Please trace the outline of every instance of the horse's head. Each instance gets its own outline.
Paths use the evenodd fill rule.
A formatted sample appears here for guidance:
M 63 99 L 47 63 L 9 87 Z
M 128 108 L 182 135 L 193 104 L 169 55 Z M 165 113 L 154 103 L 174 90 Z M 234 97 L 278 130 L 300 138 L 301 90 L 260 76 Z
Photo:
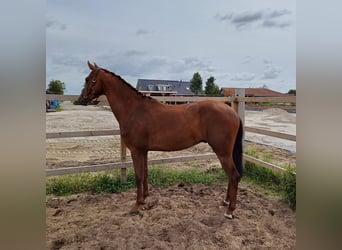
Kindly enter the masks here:
M 100 73 L 101 68 L 96 65 L 96 63 L 95 62 L 93 66 L 88 60 L 88 65 L 91 71 L 89 75 L 87 76 L 85 80 L 85 84 L 80 96 L 79 97 L 78 102 L 82 105 L 86 105 L 103 94 L 102 82 L 99 76 L 99 71 Z

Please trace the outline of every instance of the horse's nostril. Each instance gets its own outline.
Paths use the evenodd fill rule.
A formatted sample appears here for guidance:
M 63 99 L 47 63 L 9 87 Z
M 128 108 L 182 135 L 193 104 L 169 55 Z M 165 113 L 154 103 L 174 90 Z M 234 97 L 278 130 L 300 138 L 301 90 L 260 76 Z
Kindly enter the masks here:
M 83 98 L 79 98 L 78 101 L 79 104 L 83 105 L 87 105 L 87 101 Z

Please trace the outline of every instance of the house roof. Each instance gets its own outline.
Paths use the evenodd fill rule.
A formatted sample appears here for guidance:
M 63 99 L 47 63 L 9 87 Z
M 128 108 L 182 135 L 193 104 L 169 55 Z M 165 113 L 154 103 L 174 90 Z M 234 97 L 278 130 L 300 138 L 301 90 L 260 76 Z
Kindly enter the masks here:
M 138 79 L 136 87 L 137 90 L 141 92 L 166 93 L 172 93 L 178 95 L 195 95 L 191 92 L 190 87 L 190 82 L 185 81 L 165 80 L 140 79 Z
M 245 88 L 245 96 L 248 97 L 284 97 L 289 95 L 287 94 L 264 88 Z M 237 88 L 222 88 L 221 91 L 224 96 L 231 96 L 235 94 L 235 89 Z

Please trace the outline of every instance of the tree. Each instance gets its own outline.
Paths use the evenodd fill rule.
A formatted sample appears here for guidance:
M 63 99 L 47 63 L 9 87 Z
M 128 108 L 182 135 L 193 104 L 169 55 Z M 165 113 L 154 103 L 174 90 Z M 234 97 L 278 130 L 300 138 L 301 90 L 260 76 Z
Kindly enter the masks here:
M 197 71 L 193 76 L 192 80 L 190 82 L 190 89 L 195 95 L 199 95 L 198 94 L 203 92 L 202 85 L 203 85 L 201 76 L 200 75 Z
M 288 94 L 296 96 L 296 89 L 290 89 L 288 92 Z
M 64 94 L 65 86 L 64 82 L 63 82 L 59 80 L 51 80 L 48 86 L 47 93 L 54 94 L 59 94 L 63 95 Z
M 212 75 L 211 77 L 208 78 L 206 82 L 205 90 L 205 94 L 211 96 L 215 96 L 219 95 L 219 87 L 218 85 L 214 83 L 215 79 Z

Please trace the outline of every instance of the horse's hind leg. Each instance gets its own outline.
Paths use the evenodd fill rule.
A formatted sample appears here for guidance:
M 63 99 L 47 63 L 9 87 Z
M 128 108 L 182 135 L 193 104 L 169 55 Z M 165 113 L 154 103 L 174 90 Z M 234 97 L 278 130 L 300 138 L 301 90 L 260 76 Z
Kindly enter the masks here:
M 228 207 L 226 213 L 225 212 L 224 216 L 231 219 L 233 218 L 233 212 L 236 208 L 237 193 L 239 180 L 240 180 L 240 177 L 234 167 L 229 177 L 229 181 L 228 186 L 226 200 L 229 201 Z
M 229 180 L 228 183 L 226 198 L 224 201 L 224 205 L 228 205 L 227 212 L 223 215 L 226 217 L 232 219 L 233 217 L 233 212 L 236 208 L 236 203 L 238 184 L 240 177 L 235 168 L 235 166 L 232 158 L 226 155 L 224 156 L 218 156 L 219 159 L 221 163 L 222 167 L 227 175 Z

